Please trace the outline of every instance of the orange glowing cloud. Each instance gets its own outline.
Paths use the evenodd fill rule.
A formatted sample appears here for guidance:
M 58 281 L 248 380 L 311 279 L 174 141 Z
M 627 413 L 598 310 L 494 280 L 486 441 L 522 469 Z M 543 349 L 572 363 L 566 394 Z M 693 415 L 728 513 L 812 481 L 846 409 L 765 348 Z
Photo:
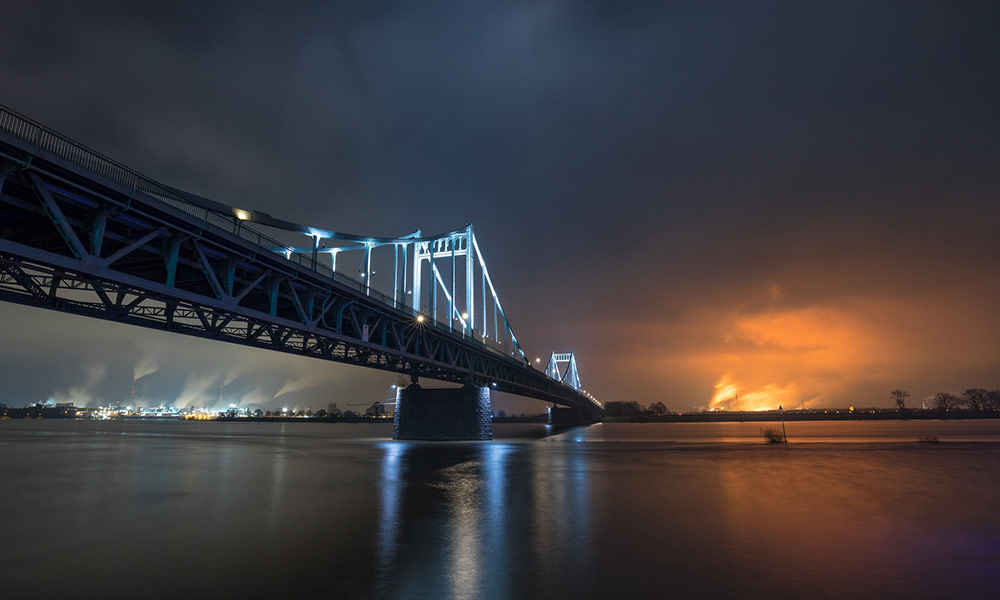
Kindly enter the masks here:
M 904 299 L 861 295 L 811 304 L 786 302 L 781 289 L 774 285 L 762 287 L 756 296 L 744 296 L 738 305 L 703 305 L 676 312 L 654 323 L 617 322 L 607 333 L 607 346 L 618 346 L 610 359 L 615 370 L 628 376 L 628 393 L 641 402 L 662 401 L 674 410 L 689 410 L 693 407 L 751 410 L 819 406 L 888 405 L 888 390 L 903 386 L 919 397 L 980 380 L 968 374 L 986 370 L 1000 352 L 999 344 L 990 327 L 974 326 L 997 320 L 983 308 L 977 296 L 961 296 L 950 290 Z
M 759 388 L 740 392 L 740 385 L 734 382 L 731 374 L 726 373 L 715 386 L 716 391 L 709 404 L 710 409 L 739 410 L 771 410 L 779 407 L 792 408 L 798 408 L 812 405 L 818 400 L 819 396 L 807 398 L 808 394 L 797 382 L 790 382 L 784 385 L 779 385 L 775 383 L 768 383 Z
M 718 377 L 709 405 L 713 409 L 754 410 L 773 409 L 780 405 L 797 408 L 821 403 L 824 395 L 838 391 L 837 372 L 847 376 L 842 381 L 855 377 L 859 373 L 877 371 L 887 350 L 870 324 L 849 313 L 828 308 L 811 307 L 791 310 L 771 310 L 762 313 L 732 316 L 730 324 L 723 333 L 721 346 L 726 350 L 713 357 L 703 356 L 701 368 L 713 368 L 707 362 L 713 363 Z

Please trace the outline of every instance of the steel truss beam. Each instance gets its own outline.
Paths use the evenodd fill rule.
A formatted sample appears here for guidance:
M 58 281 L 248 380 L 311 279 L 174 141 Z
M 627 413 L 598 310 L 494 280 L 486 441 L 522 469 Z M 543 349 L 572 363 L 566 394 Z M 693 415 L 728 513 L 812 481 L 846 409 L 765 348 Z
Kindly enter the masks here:
M 412 323 L 388 322 L 383 315 L 375 319 L 367 317 L 380 343 L 365 342 L 358 333 L 363 318 L 360 307 L 349 306 L 338 331 L 323 330 L 307 323 L 296 323 L 244 310 L 230 311 L 208 298 L 194 302 L 184 294 L 171 295 L 64 268 L 47 265 L 7 253 L 11 245 L 0 243 L 0 300 L 189 335 L 375 368 L 457 383 L 470 383 L 562 404 L 560 385 L 553 383 L 546 389 L 540 389 L 537 372 L 516 364 L 507 364 Z

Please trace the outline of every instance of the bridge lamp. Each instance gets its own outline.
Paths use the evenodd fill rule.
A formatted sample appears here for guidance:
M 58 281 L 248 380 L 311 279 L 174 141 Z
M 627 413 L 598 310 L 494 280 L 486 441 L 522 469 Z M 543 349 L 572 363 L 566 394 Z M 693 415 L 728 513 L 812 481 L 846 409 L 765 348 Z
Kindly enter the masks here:
M 416 321 L 419 323 L 423 323 L 425 319 L 425 317 L 421 314 L 419 314 L 418 316 L 417 314 Z
M 536 363 L 540 363 L 541 359 L 542 358 L 536 358 L 535 361 Z
M 234 209 L 234 213 L 237 219 L 243 221 L 251 219 L 251 212 L 240 209 Z

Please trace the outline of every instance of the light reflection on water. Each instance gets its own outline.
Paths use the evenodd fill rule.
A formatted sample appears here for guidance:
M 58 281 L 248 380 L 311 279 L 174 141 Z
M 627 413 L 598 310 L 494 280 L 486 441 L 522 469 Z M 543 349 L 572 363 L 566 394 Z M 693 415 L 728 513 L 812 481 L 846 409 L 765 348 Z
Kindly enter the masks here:
M 452 598 L 732 596 L 754 597 L 992 597 L 1000 582 L 1000 444 L 968 441 L 1000 438 L 1000 422 L 930 423 L 788 423 L 792 445 L 771 447 L 758 442 L 760 424 L 609 424 L 558 431 L 540 426 L 497 426 L 498 441 L 486 443 L 388 442 L 389 426 L 298 424 L 0 422 L 0 477 L 4 510 L 19 517 L 0 520 L 0 574 L 6 597 L 86 595 L 99 590 L 104 597 L 199 597 Z M 913 443 L 928 427 L 947 443 Z
M 445 512 L 447 516 L 447 557 L 444 571 L 450 582 L 449 597 L 464 600 L 475 598 L 482 584 L 481 579 L 482 516 L 480 513 L 483 502 L 481 491 L 487 488 L 476 474 L 461 473 L 454 477 L 449 476 L 445 483 L 445 496 L 448 500 Z
M 1000 442 L 1000 419 L 980 419 L 976 420 L 842 421 L 789 421 L 785 423 L 785 430 L 790 443 L 818 443 L 913 442 L 928 434 L 938 437 L 940 441 L 971 442 Z M 782 423 L 774 422 L 677 423 L 601 423 L 594 426 L 570 432 L 554 437 L 563 441 L 611 442 L 616 441 L 629 442 L 724 443 L 756 443 L 762 440 L 761 429 L 770 428 L 782 430 Z
M 383 452 L 379 492 L 380 500 L 380 510 L 376 551 L 376 576 L 378 584 L 378 595 L 383 596 L 390 593 L 390 576 L 397 561 L 397 536 L 399 529 L 401 490 L 403 483 L 400 479 L 402 456 L 410 445 L 406 442 L 386 442 L 379 445 Z

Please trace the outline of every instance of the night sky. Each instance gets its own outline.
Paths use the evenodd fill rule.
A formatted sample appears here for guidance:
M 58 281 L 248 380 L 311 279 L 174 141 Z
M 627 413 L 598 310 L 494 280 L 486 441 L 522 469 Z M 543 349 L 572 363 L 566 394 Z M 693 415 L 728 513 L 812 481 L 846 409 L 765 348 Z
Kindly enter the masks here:
M 1000 10 L 994 2 L 475 2 L 178 3 L 12 2 L 0 17 L 0 102 L 161 181 L 225 203 L 332 230 L 383 236 L 441 232 L 472 223 L 515 331 L 531 357 L 575 350 L 584 386 L 601 400 L 661 401 L 675 411 L 723 404 L 738 391 L 742 408 L 890 405 L 889 389 L 907 388 L 913 404 L 939 391 L 1000 387 L 1000 68 Z M 126 400 L 135 372 L 138 398 L 145 404 L 210 405 L 226 381 L 226 403 L 317 408 L 387 399 L 396 375 L 0 303 L 0 402 L 18 406 L 49 397 L 82 405 Z M 493 404 L 509 411 L 542 412 L 542 403 L 505 397 Z

